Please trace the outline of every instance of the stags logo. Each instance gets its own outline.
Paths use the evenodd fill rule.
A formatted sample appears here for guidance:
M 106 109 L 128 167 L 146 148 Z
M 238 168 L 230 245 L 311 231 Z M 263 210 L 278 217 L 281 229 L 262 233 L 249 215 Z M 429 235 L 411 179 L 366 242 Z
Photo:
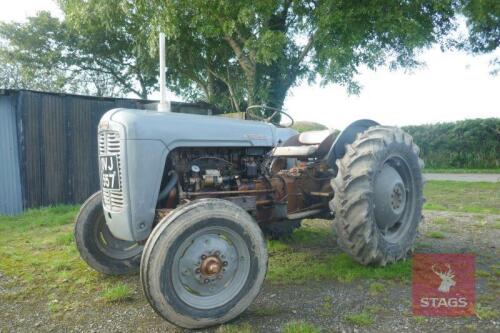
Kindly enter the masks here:
M 434 316 L 464 316 L 474 314 L 475 290 L 474 274 L 475 268 L 474 256 L 470 254 L 416 254 L 413 259 L 413 311 L 415 315 Z
M 432 270 L 441 280 L 438 290 L 441 292 L 447 293 L 451 290 L 449 289 L 457 284 L 456 283 L 454 279 L 454 275 L 452 270 L 451 269 L 450 264 L 446 264 L 447 268 L 448 266 L 448 271 L 444 273 L 445 272 L 439 272 L 435 270 L 435 265 L 432 265 Z

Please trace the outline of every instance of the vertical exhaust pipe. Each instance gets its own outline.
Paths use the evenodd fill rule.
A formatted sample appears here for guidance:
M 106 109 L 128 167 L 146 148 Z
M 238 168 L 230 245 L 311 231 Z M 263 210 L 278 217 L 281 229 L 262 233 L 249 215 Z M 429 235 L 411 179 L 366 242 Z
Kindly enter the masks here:
M 166 56 L 165 45 L 165 35 L 162 31 L 159 34 L 159 51 L 160 73 L 160 80 L 159 84 L 160 88 L 160 101 L 158 105 L 158 112 L 170 112 L 170 101 L 166 101 L 166 73 L 165 60 Z

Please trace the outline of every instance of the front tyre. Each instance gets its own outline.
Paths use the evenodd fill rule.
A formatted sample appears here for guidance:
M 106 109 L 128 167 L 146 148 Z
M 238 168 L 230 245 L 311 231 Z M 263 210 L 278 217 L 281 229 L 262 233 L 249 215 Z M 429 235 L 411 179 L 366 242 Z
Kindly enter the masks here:
M 266 274 L 268 259 L 266 245 L 262 232 L 251 216 L 241 208 L 227 201 L 216 199 L 202 199 L 181 207 L 160 221 L 147 241 L 141 264 L 141 281 L 146 298 L 157 313 L 171 323 L 186 328 L 201 328 L 227 322 L 242 313 L 253 301 L 259 292 Z
M 93 194 L 82 206 L 77 217 L 74 232 L 76 245 L 82 259 L 91 267 L 97 271 L 109 275 L 121 275 L 133 272 L 138 270 L 140 263 L 143 246 L 135 242 L 126 241 L 115 238 L 111 233 L 106 224 L 102 202 L 102 195 L 100 191 Z
M 421 216 L 423 201 L 423 180 L 421 170 L 423 163 L 419 158 L 419 149 L 413 142 L 411 136 L 398 128 L 382 126 L 373 126 L 359 136 L 352 144 L 347 146 L 345 155 L 337 161 L 338 173 L 332 183 L 335 195 L 330 205 L 335 214 L 334 229 L 338 237 L 339 246 L 361 264 L 372 264 L 385 265 L 406 257 L 413 246 Z

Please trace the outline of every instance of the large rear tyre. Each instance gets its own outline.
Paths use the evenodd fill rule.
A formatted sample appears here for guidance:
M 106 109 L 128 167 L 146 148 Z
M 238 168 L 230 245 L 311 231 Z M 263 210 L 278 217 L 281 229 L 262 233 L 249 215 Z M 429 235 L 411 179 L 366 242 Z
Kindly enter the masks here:
M 259 292 L 266 274 L 268 255 L 263 235 L 258 225 L 246 211 L 230 202 L 218 199 L 202 199 L 178 208 L 159 222 L 153 231 L 146 244 L 141 264 L 141 282 L 146 297 L 155 311 L 166 320 L 178 326 L 186 328 L 201 328 L 227 322 L 242 313 L 253 301 Z
M 138 270 L 140 263 L 143 246 L 135 242 L 126 241 L 115 238 L 107 227 L 102 206 L 102 195 L 100 191 L 92 195 L 82 206 L 76 219 L 74 234 L 77 248 L 82 259 L 91 267 L 97 271 L 109 275 L 121 275 L 133 272 Z
M 419 148 L 414 144 L 410 135 L 397 128 L 381 126 L 374 126 L 359 135 L 353 143 L 347 146 L 345 155 L 337 161 L 338 173 L 332 183 L 335 195 L 329 206 L 335 213 L 335 222 L 333 226 L 338 238 L 339 245 L 356 260 L 363 264 L 372 264 L 385 265 L 406 257 L 413 246 L 421 216 L 423 201 L 423 181 L 421 170 L 423 163 L 419 158 Z

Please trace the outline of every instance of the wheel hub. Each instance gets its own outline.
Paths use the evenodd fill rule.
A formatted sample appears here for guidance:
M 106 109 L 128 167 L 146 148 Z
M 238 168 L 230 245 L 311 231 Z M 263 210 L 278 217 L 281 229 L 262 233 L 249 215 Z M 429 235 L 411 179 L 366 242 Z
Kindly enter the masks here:
M 246 246 L 238 236 L 228 229 L 223 228 L 211 227 L 191 235 L 179 248 L 175 266 L 172 271 L 174 278 L 174 286 L 179 297 L 186 303 L 198 308 L 209 308 L 217 306 L 223 303 L 226 296 L 237 292 L 242 286 L 249 271 L 250 263 L 247 259 L 249 255 Z
M 397 170 L 390 165 L 386 164 L 377 176 L 375 183 L 375 206 L 374 211 L 377 224 L 382 231 L 386 233 L 390 228 L 394 227 L 404 212 L 406 203 L 406 189 L 403 181 Z
M 205 275 L 206 276 L 211 277 L 217 274 L 221 271 L 222 267 L 222 263 L 218 256 L 212 256 L 206 257 L 205 255 L 205 259 L 202 259 L 201 265 L 199 269 L 200 269 L 201 274 Z

